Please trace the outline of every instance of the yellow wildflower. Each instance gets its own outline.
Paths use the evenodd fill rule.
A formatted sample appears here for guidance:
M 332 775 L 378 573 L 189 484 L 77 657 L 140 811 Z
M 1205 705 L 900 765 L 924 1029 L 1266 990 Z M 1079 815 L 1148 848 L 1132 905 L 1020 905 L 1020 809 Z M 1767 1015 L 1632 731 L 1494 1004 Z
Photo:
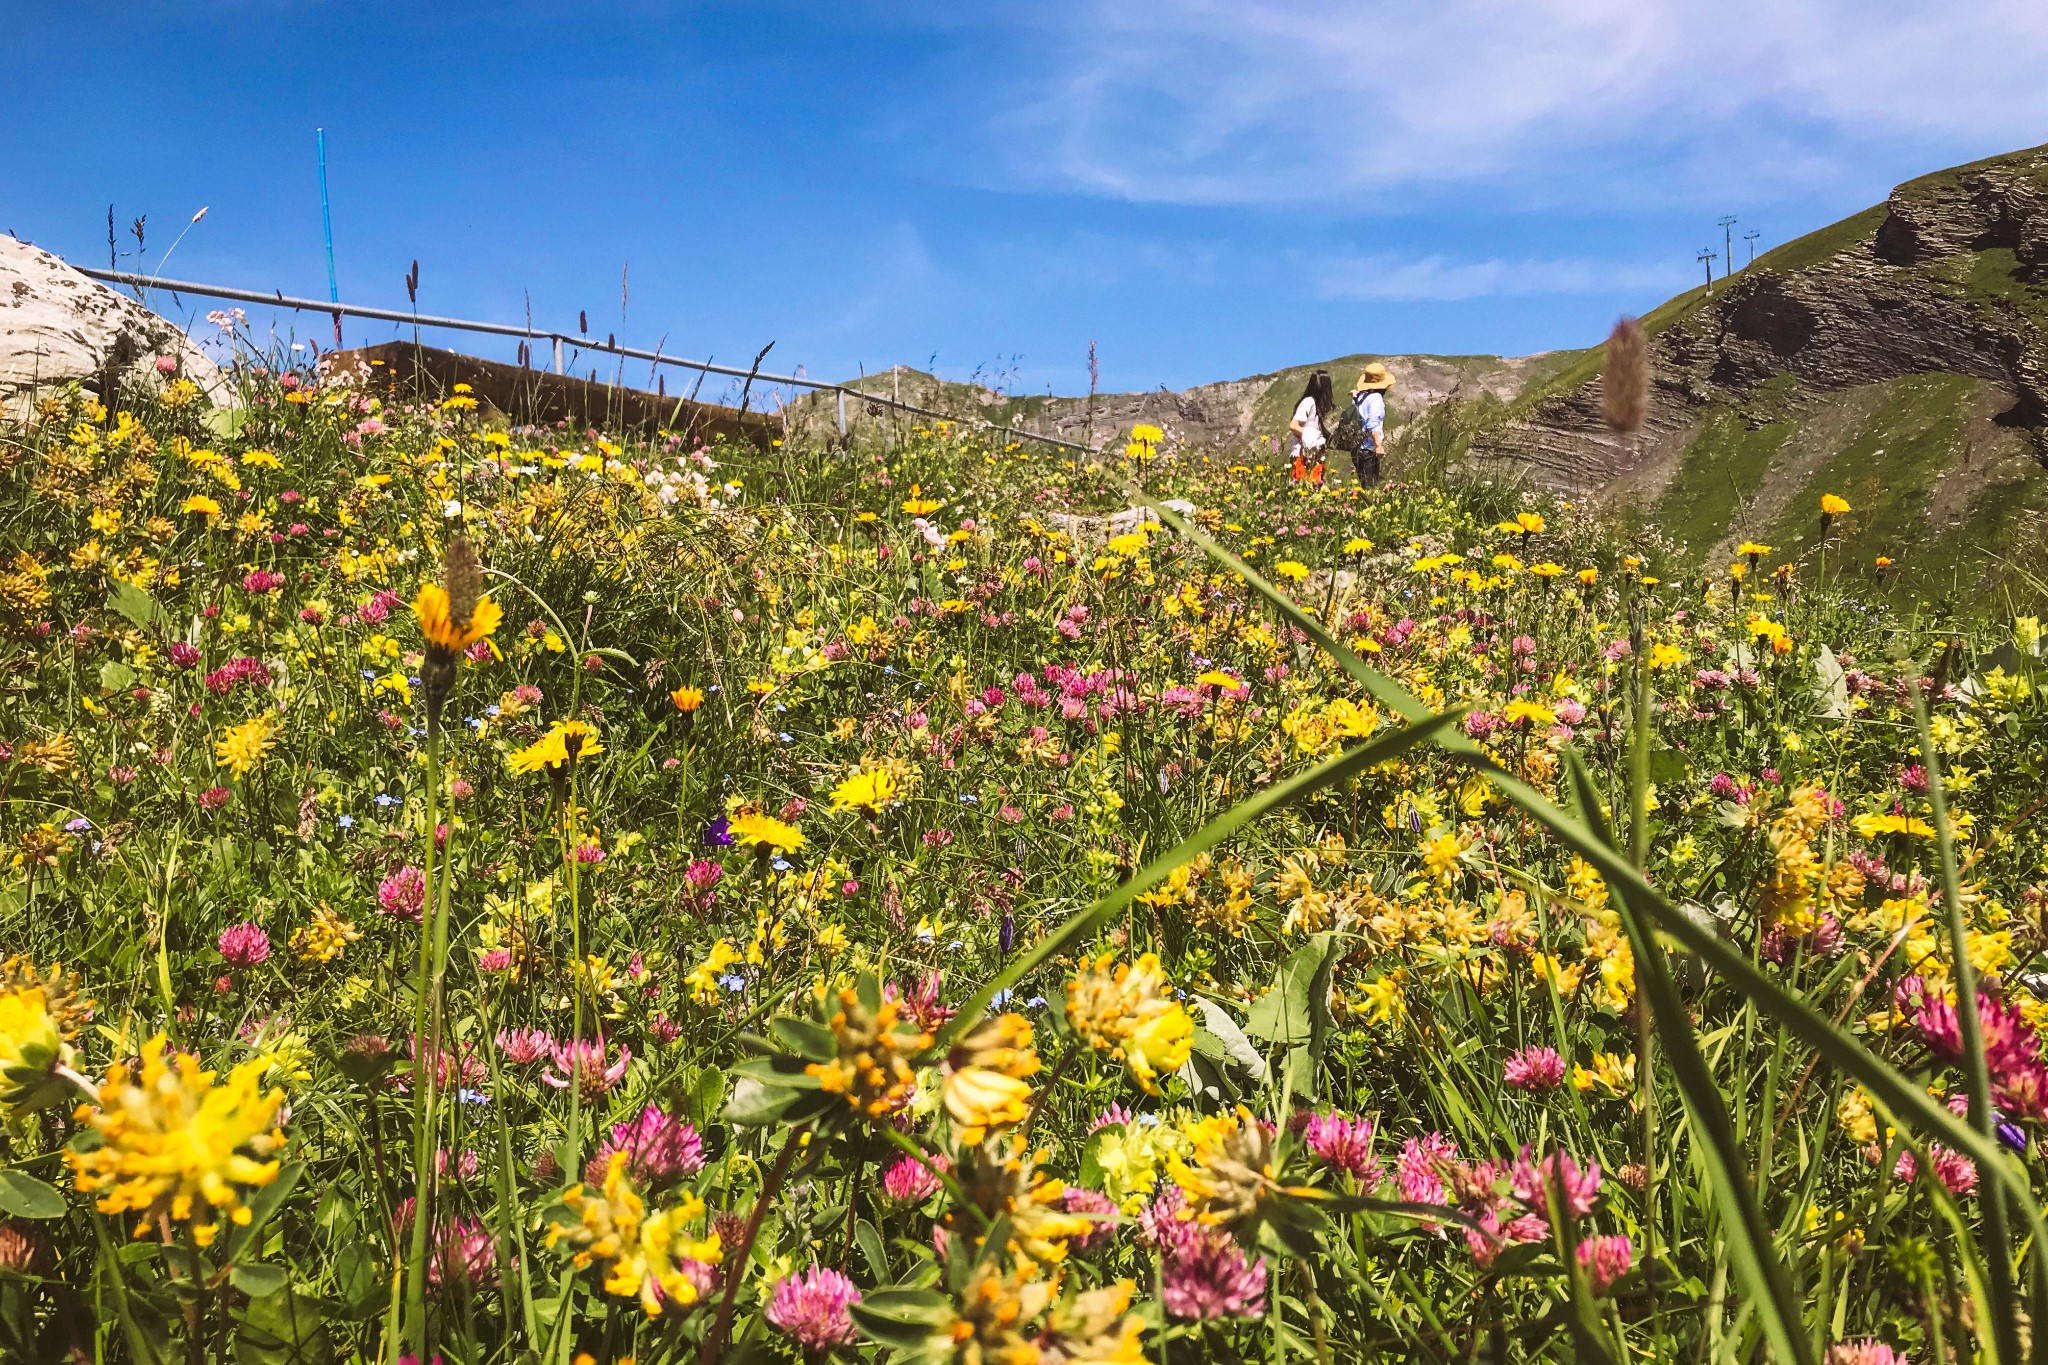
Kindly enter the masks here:
M 264 713 L 240 725 L 230 727 L 216 743 L 216 759 L 236 778 L 246 777 L 261 761 L 274 742 L 275 717 L 273 713 Z
M 1105 954 L 1068 983 L 1067 1017 L 1079 1035 L 1095 1049 L 1127 1064 L 1132 1076 L 1147 1093 L 1158 1093 L 1158 1076 L 1179 1070 L 1187 1061 L 1195 1025 L 1182 1005 L 1164 997 L 1165 979 L 1157 954 L 1146 953 L 1134 964 L 1113 964 L 1113 955 Z
M 607 1293 L 624 1298 L 637 1298 L 648 1317 L 658 1317 L 668 1301 L 687 1308 L 699 1298 L 698 1282 L 685 1269 L 683 1262 L 695 1263 L 701 1270 L 722 1260 L 721 1238 L 714 1232 L 700 1242 L 683 1232 L 684 1225 L 702 1215 L 704 1203 L 693 1195 L 684 1195 L 681 1203 L 648 1217 L 644 1200 L 633 1187 L 627 1172 L 632 1153 L 618 1150 L 610 1156 L 601 1192 L 593 1193 L 580 1183 L 565 1192 L 563 1203 L 577 1222 L 551 1225 L 546 1239 L 550 1248 L 564 1241 L 577 1248 L 572 1260 L 579 1269 L 600 1261 L 609 1261 L 604 1286 Z
M 277 1177 L 284 1136 L 273 1122 L 284 1099 L 283 1090 L 258 1088 L 269 1059 L 260 1058 L 240 1064 L 221 1084 L 189 1054 L 172 1053 L 165 1035 L 158 1034 L 145 1045 L 139 1068 L 125 1061 L 114 1064 L 100 1090 L 98 1106 L 82 1105 L 75 1116 L 100 1133 L 101 1145 L 87 1152 L 67 1147 L 65 1155 L 81 1193 L 102 1192 L 96 1207 L 104 1214 L 135 1213 L 137 1236 L 150 1232 L 159 1216 L 191 1224 L 194 1242 L 209 1246 L 218 1233 L 217 1214 L 237 1225 L 248 1225 L 252 1216 L 240 1188 L 269 1186 Z

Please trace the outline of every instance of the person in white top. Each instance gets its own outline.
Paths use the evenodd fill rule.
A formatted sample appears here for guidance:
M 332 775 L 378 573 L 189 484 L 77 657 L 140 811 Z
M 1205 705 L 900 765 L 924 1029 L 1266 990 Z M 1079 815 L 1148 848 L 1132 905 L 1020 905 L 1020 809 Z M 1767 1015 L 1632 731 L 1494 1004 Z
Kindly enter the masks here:
M 1321 452 L 1326 444 L 1325 423 L 1335 405 L 1332 381 L 1327 370 L 1317 370 L 1310 377 L 1294 410 L 1289 424 L 1293 479 L 1321 482 L 1324 470 Z
M 1384 431 L 1385 413 L 1385 392 L 1392 387 L 1393 379 L 1385 364 L 1373 362 L 1362 370 L 1350 395 L 1364 429 L 1363 443 L 1353 454 L 1354 469 L 1359 483 L 1367 486 L 1379 484 L 1382 475 L 1381 459 L 1386 447 Z

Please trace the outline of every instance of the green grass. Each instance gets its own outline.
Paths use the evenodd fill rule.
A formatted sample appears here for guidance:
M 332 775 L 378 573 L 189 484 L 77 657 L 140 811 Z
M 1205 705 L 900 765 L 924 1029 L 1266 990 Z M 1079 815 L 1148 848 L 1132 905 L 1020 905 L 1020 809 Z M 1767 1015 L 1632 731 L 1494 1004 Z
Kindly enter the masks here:
M 1886 401 L 1831 459 L 1801 485 L 1764 533 L 1764 539 L 1795 554 L 1815 548 L 1819 535 L 1818 503 L 1822 493 L 1839 493 L 1857 510 L 1831 532 L 1830 558 L 1863 572 L 1879 554 L 1897 561 L 1888 592 L 1896 598 L 1939 593 L 1959 584 L 1966 589 L 1980 585 L 1991 565 L 1985 550 L 1998 544 L 2041 499 L 2042 478 L 2008 479 L 1973 491 L 1964 520 L 1954 527 L 1935 527 L 1929 518 L 1937 480 L 1947 471 L 1955 478 L 1971 477 L 1958 463 L 1970 411 L 1982 388 L 1981 380 L 1952 374 L 1927 374 L 1905 377 L 1887 386 Z
M 1653 508 L 1651 520 L 1687 552 L 1692 567 L 1701 567 L 1706 551 L 1725 536 L 1744 502 L 1755 494 L 1769 469 L 1798 428 L 1792 421 L 1775 421 L 1753 427 L 1735 407 L 1723 405 L 1708 410 L 1702 429 L 1683 454 L 1680 472 Z

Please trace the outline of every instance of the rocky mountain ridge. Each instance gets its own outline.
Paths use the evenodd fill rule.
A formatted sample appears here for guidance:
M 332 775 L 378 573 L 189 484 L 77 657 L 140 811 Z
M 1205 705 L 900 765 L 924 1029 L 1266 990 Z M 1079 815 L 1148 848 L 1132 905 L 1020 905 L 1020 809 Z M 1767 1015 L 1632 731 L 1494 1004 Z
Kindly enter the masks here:
M 1551 382 L 1522 393 L 1509 417 L 1473 439 L 1470 454 L 1482 465 L 1506 466 L 1541 484 L 1584 494 L 1628 486 L 1628 475 L 1697 435 L 1706 412 L 1719 404 L 1743 404 L 1766 382 L 1789 374 L 1806 400 L 1912 375 L 1938 373 L 1968 376 L 1998 389 L 2008 400 L 1995 420 L 2025 438 L 2048 463 L 2048 148 L 2038 148 L 1930 175 L 1897 187 L 1885 204 L 1786 245 L 1730 280 L 1679 296 L 1644 319 L 1653 337 L 1654 396 L 1648 428 L 1639 438 L 1622 442 L 1599 423 L 1598 351 Z

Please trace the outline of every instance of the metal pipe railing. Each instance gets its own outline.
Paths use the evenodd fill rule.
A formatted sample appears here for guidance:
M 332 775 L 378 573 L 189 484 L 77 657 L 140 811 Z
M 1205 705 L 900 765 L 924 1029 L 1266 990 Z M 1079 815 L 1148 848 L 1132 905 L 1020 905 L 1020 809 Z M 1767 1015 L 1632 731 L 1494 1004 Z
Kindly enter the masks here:
M 695 372 L 841 394 L 840 425 L 844 429 L 843 397 L 917 415 L 976 426 L 993 432 L 1093 455 L 1094 449 L 1088 445 L 974 418 L 965 418 L 874 394 L 853 386 L 696 361 L 632 347 L 595 342 L 584 336 L 505 324 L 444 317 L 241 289 L 111 270 L 77 267 L 81 273 L 101 282 L 239 302 L 264 304 L 296 310 L 400 323 L 423 327 L 552 342 L 559 374 L 562 346 L 673 366 Z

